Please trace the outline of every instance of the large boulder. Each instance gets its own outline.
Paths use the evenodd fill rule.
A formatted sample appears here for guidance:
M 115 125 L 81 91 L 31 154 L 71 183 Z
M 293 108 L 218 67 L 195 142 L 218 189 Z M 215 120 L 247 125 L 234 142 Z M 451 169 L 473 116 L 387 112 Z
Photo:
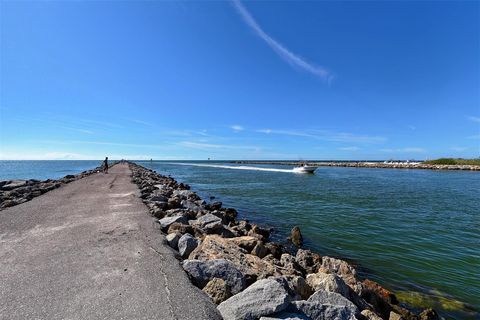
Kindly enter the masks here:
M 222 220 L 222 219 L 214 215 L 209 213 L 209 214 L 204 215 L 195 220 L 190 221 L 190 224 L 197 227 L 201 229 L 206 233 L 212 233 L 216 231 L 221 229 L 223 227 Z
M 341 277 L 345 282 L 348 285 L 360 295 L 362 287 L 360 282 L 358 282 L 356 269 L 346 261 L 326 256 L 322 256 L 322 263 L 318 270 L 319 271 L 327 273 L 334 273 Z
M 188 200 L 182 200 L 180 204 L 182 208 L 184 208 L 194 212 L 198 212 L 202 210 L 202 208 L 196 203 L 192 201 Z
M 345 297 L 349 296 L 349 289 L 350 289 L 340 277 L 334 274 L 329 274 L 320 272 L 313 274 L 307 274 L 306 281 L 311 288 L 315 291 L 323 290 L 325 291 L 338 293 Z
M 3 190 L 10 190 L 24 186 L 28 183 L 27 182 L 26 180 L 13 180 L 11 181 L 7 181 L 9 182 L 5 184 L 0 188 Z
M 349 300 L 339 294 L 320 290 L 314 294 L 306 301 L 296 301 L 292 302 L 291 309 L 298 312 L 305 314 L 313 320 L 357 320 L 356 316 L 359 312 L 358 308 Z
M 303 243 L 303 237 L 301 233 L 300 229 L 298 226 L 294 226 L 291 231 L 291 234 L 288 239 L 296 246 L 300 247 Z
M 198 287 L 203 288 L 210 281 L 215 278 L 223 279 L 230 288 L 232 294 L 237 294 L 246 288 L 246 281 L 244 276 L 234 265 L 234 264 L 224 259 L 216 259 L 214 260 L 203 261 L 197 260 L 185 260 L 182 265 L 183 268 L 188 274 L 192 280 Z
M 213 279 L 209 281 L 205 287 L 201 290 L 203 291 L 212 299 L 215 304 L 218 304 L 226 300 L 232 296 L 232 291 L 231 293 L 230 287 L 223 279 L 217 278 L 213 278 Z
M 184 258 L 188 257 L 193 250 L 198 246 L 198 240 L 196 239 L 191 235 L 187 233 L 188 234 L 184 234 L 179 240 L 178 243 L 178 247 L 180 255 Z
M 188 199 L 197 200 L 199 199 L 198 195 L 195 194 L 195 192 L 188 190 L 174 190 L 172 195 L 180 198 L 183 199 Z
M 288 307 L 289 301 L 288 294 L 285 288 L 278 282 L 273 279 L 264 279 L 256 282 L 245 290 L 238 294 L 221 303 L 217 308 L 225 320 L 252 320 L 257 319 L 262 316 L 270 315 L 283 310 Z
M 181 236 L 180 234 L 176 233 L 171 233 L 166 236 L 166 240 L 170 247 L 171 247 L 176 250 L 178 250 L 178 243 Z
M 188 223 L 188 221 L 186 217 L 182 215 L 177 215 L 179 216 L 166 217 L 159 220 L 158 221 L 161 226 L 162 229 L 166 229 L 172 224 L 177 222 L 180 223 L 184 224 Z
M 345 283 L 343 279 L 335 274 L 329 274 L 322 272 L 307 275 L 306 282 L 312 287 L 315 292 L 320 290 L 337 293 L 341 295 L 354 303 L 358 307 L 362 310 L 368 308 L 372 307 L 363 299 L 350 287 Z
M 309 250 L 299 249 L 296 254 L 295 259 L 298 264 L 308 273 L 316 273 L 321 265 L 322 265 L 322 258 L 320 255 Z
M 275 275 L 281 275 L 275 266 L 251 254 L 240 245 L 252 248 L 249 237 L 223 238 L 217 235 L 207 235 L 199 246 L 190 254 L 189 259 L 194 259 L 206 261 L 214 259 L 225 259 L 233 263 L 239 271 L 243 273 L 247 279 L 247 283 L 253 283 L 257 278 L 260 279 Z

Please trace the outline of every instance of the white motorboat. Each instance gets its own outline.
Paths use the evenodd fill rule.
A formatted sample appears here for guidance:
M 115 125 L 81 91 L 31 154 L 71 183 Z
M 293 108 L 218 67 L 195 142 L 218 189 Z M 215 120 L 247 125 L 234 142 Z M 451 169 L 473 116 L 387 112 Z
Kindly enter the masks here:
M 303 173 L 314 173 L 314 172 L 317 168 L 318 167 L 310 166 L 309 166 L 305 163 L 304 163 L 297 167 L 294 167 L 293 170 L 294 172 Z

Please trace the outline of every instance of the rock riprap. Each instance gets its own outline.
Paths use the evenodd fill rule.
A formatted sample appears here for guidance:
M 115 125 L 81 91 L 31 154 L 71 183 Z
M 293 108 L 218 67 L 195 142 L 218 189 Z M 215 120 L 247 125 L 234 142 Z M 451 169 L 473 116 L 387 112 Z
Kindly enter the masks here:
M 405 320 L 434 320 L 436 313 L 432 311 L 422 313 L 422 317 L 400 306 L 395 296 L 375 282 L 367 279 L 360 279 L 354 266 L 344 260 L 326 256 L 301 248 L 303 238 L 298 227 L 293 228 L 290 239 L 295 246 L 287 246 L 270 241 L 270 230 L 243 220 L 237 220 L 237 211 L 232 208 L 224 208 L 219 201 L 209 203 L 203 200 L 185 184 L 130 162 L 133 180 L 139 187 L 142 199 L 166 235 L 166 241 L 183 259 L 182 266 L 194 284 L 201 289 L 218 305 L 218 309 L 225 319 L 303 319 L 376 320 L 399 316 Z
M 0 181 L 0 210 L 26 202 L 47 192 L 53 190 L 71 182 L 81 179 L 91 174 L 99 172 L 102 168 L 98 167 L 92 170 L 87 170 L 75 175 L 67 175 L 63 178 L 54 180 L 55 179 L 39 180 L 32 179 L 26 180 L 10 180 Z
M 256 282 L 240 293 L 221 303 L 218 308 L 223 318 L 227 320 L 253 320 L 265 315 L 269 315 L 286 309 L 289 303 L 289 297 L 287 292 L 281 284 L 273 279 L 264 279 Z

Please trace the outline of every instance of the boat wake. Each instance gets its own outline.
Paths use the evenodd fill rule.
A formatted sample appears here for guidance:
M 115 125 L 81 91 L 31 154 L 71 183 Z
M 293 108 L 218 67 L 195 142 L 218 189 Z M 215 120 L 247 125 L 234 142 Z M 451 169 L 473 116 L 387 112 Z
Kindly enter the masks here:
M 191 166 L 204 167 L 221 168 L 225 169 L 242 170 L 260 171 L 277 172 L 291 173 L 295 173 L 297 172 L 292 169 L 285 169 L 269 168 L 265 168 L 250 166 L 235 166 L 221 165 L 205 164 L 183 163 L 168 163 L 171 164 L 178 165 Z

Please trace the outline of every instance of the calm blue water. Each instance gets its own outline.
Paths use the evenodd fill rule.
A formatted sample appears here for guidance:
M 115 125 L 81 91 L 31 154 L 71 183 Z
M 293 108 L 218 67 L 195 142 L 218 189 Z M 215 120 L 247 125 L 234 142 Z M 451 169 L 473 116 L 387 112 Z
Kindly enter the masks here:
M 86 170 L 92 169 L 102 164 L 102 160 L 63 160 L 43 161 L 27 160 L 25 161 L 9 160 L 7 161 L 0 161 L 0 180 L 25 179 L 36 179 L 40 180 L 53 179 L 57 179 L 69 174 L 76 174 Z
M 214 196 L 228 206 L 237 208 L 243 218 L 275 228 L 274 238 L 284 241 L 293 225 L 299 225 L 306 240 L 306 246 L 324 254 L 348 258 L 360 265 L 365 275 L 397 293 L 401 300 L 417 306 L 431 306 L 441 311 L 444 317 L 460 319 L 478 319 L 480 299 L 480 173 L 475 172 L 349 168 L 319 168 L 315 175 L 295 174 L 286 166 L 256 165 L 252 168 L 227 163 L 197 162 L 186 164 L 156 161 L 139 163 L 188 184 L 203 197 Z M 101 161 L 0 161 L 0 179 L 25 178 L 55 178 L 89 169 L 99 165 Z
M 397 293 L 403 300 L 418 306 L 431 306 L 442 310 L 442 315 L 459 319 L 476 318 L 480 299 L 480 173 L 474 172 L 320 167 L 315 175 L 297 174 L 291 172 L 291 167 L 264 165 L 255 165 L 258 169 L 226 163 L 195 163 L 191 165 L 174 164 L 163 162 L 137 162 L 162 174 L 171 175 L 180 181 L 188 183 L 205 198 L 211 195 L 225 204 L 238 209 L 242 217 L 266 225 L 275 227 L 277 239 L 285 239 L 293 225 L 300 225 L 307 246 L 323 254 L 349 258 L 360 264 L 365 275 Z M 243 167 L 232 169 L 223 167 Z

